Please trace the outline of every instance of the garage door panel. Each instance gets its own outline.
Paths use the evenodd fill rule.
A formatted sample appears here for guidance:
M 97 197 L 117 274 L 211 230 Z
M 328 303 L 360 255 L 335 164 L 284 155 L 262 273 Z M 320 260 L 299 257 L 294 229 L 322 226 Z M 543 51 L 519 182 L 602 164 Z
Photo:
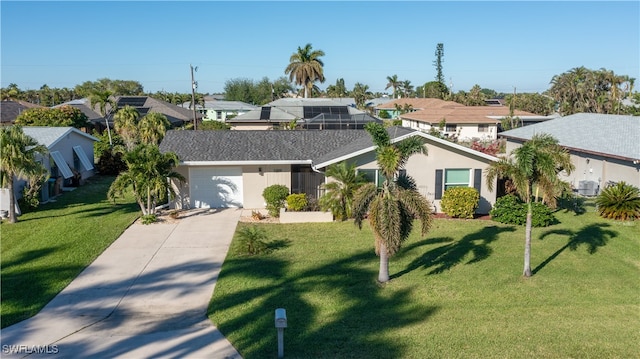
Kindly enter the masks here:
M 192 208 L 213 208 L 242 207 L 243 190 L 242 173 L 241 168 L 224 168 L 207 167 L 203 168 L 194 168 L 190 170 L 190 195 Z

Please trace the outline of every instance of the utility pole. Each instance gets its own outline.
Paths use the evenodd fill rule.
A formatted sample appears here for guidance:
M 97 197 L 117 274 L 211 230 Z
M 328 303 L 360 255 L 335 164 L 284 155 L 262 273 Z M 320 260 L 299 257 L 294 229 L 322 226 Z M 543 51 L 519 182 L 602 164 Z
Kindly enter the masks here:
M 194 79 L 194 69 L 197 73 L 197 67 L 194 68 L 191 64 L 190 66 L 191 72 L 192 92 L 192 102 L 193 116 L 194 130 L 197 130 L 197 123 L 196 108 L 195 91 L 197 87 L 197 83 Z

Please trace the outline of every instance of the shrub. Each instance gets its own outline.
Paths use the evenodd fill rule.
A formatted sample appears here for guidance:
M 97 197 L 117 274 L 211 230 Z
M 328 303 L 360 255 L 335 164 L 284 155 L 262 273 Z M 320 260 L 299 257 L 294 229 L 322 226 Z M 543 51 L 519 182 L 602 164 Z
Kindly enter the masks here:
M 624 182 L 620 182 L 612 186 L 607 187 L 596 197 L 596 204 L 599 215 L 605 218 L 620 220 L 633 220 L 640 217 L 640 189 Z
M 525 225 L 526 221 L 527 208 L 526 204 L 513 194 L 509 194 L 498 199 L 490 212 L 491 217 L 495 221 L 506 224 Z M 532 227 L 545 227 L 558 222 L 551 209 L 543 203 L 536 202 L 532 204 Z
M 141 220 L 142 224 L 146 225 L 154 223 L 157 221 L 157 218 L 155 214 L 149 214 L 141 216 Z
M 252 255 L 260 254 L 266 252 L 268 247 L 265 241 L 267 238 L 266 232 L 262 229 L 255 225 L 251 226 L 245 227 L 240 228 L 237 233 L 240 245 L 239 250 L 239 254 Z
M 266 188 L 265 188 L 262 195 L 265 200 L 267 204 L 267 209 L 270 216 L 275 217 L 279 217 L 280 209 L 284 207 L 285 200 L 289 194 L 289 190 L 286 186 L 282 185 L 272 185 Z
M 308 203 L 307 197 L 306 194 L 302 193 L 300 194 L 293 194 L 289 195 L 286 199 L 287 204 L 287 208 L 292 211 L 301 211 L 305 209 Z
M 476 209 L 477 209 L 479 202 L 479 193 L 475 188 L 467 187 L 454 187 L 446 190 L 443 195 L 441 202 L 443 212 L 449 216 L 455 218 L 473 218 Z
M 263 219 L 264 219 L 264 215 L 258 211 L 254 210 L 252 210 L 251 215 L 252 219 L 259 221 Z

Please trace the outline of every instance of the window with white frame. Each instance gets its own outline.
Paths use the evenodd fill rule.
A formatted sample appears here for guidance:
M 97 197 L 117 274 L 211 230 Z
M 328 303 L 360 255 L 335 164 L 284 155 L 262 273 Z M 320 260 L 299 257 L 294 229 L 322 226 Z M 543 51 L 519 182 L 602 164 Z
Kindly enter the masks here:
M 487 124 L 478 124 L 478 132 L 489 132 L 489 125 Z
M 446 124 L 445 129 L 446 132 L 456 132 L 457 126 L 456 124 Z

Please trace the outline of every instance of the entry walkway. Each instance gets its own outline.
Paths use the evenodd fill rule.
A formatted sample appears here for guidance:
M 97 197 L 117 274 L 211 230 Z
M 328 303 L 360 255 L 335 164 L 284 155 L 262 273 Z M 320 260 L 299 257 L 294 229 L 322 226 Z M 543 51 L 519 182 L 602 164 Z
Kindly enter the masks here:
M 36 316 L 1 330 L 3 358 L 52 358 L 93 358 L 240 358 L 239 354 L 206 317 L 208 304 L 242 210 L 227 209 L 192 212 L 174 223 L 158 223 L 151 225 L 134 224 L 43 309 Z

